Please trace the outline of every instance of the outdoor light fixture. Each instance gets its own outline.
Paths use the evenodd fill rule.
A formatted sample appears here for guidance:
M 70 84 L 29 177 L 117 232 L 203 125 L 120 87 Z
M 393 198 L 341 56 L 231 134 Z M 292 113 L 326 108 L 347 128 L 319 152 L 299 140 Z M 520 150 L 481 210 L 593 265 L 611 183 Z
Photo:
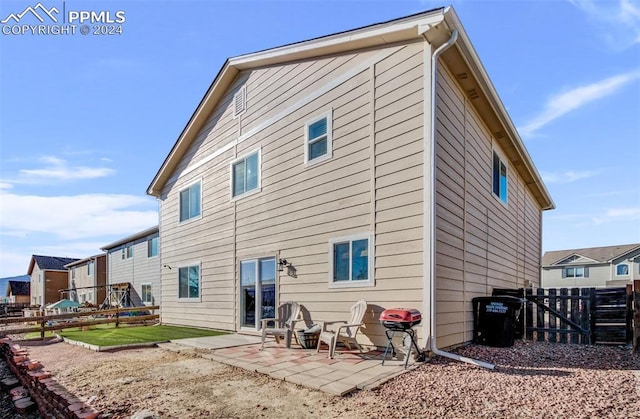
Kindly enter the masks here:
M 163 267 L 166 268 L 170 269 L 171 271 L 172 267 L 170 265 L 166 264 L 164 264 Z
M 285 259 L 279 259 L 278 264 L 278 269 L 281 273 L 284 269 L 284 267 L 289 267 L 293 265 Z

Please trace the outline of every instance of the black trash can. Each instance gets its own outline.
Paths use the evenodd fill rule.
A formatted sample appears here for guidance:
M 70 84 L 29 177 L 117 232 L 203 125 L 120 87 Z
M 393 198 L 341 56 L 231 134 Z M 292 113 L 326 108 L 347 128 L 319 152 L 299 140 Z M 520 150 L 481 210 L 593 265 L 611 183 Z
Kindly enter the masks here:
M 511 296 L 493 296 L 491 297 L 477 297 L 472 299 L 474 322 L 474 343 L 498 347 L 509 347 L 513 346 L 518 317 L 522 308 L 523 303 L 523 299 Z

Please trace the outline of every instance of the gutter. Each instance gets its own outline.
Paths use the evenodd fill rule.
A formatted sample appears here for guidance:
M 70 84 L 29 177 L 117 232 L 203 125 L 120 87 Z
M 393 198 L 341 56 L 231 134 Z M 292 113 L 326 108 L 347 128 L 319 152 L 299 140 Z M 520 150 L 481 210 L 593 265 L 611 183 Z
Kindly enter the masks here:
M 430 312 L 430 330 L 428 342 L 429 348 L 433 354 L 493 370 L 495 365 L 444 351 L 438 348 L 436 342 L 436 308 L 435 304 L 436 286 L 436 271 L 435 267 L 436 257 L 436 181 L 436 116 L 437 96 L 436 92 L 437 84 L 437 65 L 440 54 L 453 45 L 458 37 L 458 30 L 454 29 L 449 40 L 436 49 L 431 56 L 431 82 L 430 91 L 431 97 L 430 145 L 430 155 L 424 152 L 424 159 L 425 175 L 430 175 L 429 196 L 424 201 L 425 224 L 423 229 L 424 243 L 429 243 L 429 271 L 424 270 L 424 283 L 430 282 L 429 308 Z M 425 218 L 427 213 L 431 215 L 429 219 Z M 428 41 L 423 32 L 423 37 Z M 429 166 L 429 172 L 425 169 Z M 426 232 L 429 226 L 429 233 Z M 428 156 L 431 161 L 427 161 Z M 427 148 L 425 143 L 425 152 Z

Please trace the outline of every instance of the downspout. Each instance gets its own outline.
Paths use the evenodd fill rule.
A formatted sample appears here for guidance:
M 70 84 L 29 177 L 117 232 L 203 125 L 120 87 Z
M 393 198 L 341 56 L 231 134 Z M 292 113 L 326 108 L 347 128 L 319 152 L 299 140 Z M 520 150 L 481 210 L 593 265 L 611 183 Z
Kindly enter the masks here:
M 429 164 L 430 168 L 430 197 L 428 202 L 430 214 L 429 234 L 426 233 L 427 225 L 424 229 L 424 240 L 430 240 L 429 269 L 430 281 L 430 332 L 429 341 L 430 349 L 433 354 L 449 358 L 474 365 L 490 369 L 496 367 L 492 364 L 462 356 L 441 350 L 437 348 L 436 339 L 436 309 L 435 305 L 436 283 L 436 271 L 435 267 L 436 257 L 436 216 L 435 212 L 436 208 L 436 116 L 437 96 L 436 92 L 437 84 L 437 67 L 439 55 L 456 42 L 458 35 L 457 29 L 454 29 L 448 41 L 436 49 L 432 55 L 431 60 L 431 118 L 430 135 L 431 161 L 423 164 Z M 425 213 L 427 209 L 427 203 L 425 199 L 424 205 Z M 423 34 L 427 42 L 426 36 Z

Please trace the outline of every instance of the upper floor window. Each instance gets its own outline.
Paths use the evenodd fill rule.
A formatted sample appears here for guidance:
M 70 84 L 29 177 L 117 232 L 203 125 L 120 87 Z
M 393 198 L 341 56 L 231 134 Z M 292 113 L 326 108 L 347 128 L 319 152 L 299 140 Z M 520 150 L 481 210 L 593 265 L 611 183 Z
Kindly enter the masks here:
M 93 276 L 94 272 L 94 263 L 93 261 L 89 261 L 87 265 L 87 275 L 89 276 Z
M 180 191 L 180 222 L 199 216 L 201 213 L 201 182 L 199 181 Z
M 503 203 L 507 204 L 507 188 L 508 184 L 507 179 L 507 166 L 496 152 L 494 150 L 493 157 L 493 192 Z
M 183 299 L 192 299 L 200 297 L 200 265 L 191 265 L 193 266 L 180 267 L 179 269 L 178 298 Z
M 133 257 L 133 245 L 131 244 L 127 244 L 129 245 L 124 246 L 121 251 L 122 259 L 128 259 Z
M 75 279 L 76 277 L 76 267 L 73 267 L 71 270 L 71 275 L 72 279 Z
M 588 277 L 588 268 L 586 267 L 565 267 L 564 269 L 563 267 L 563 272 L 562 277 L 565 278 L 577 278 Z
M 305 164 L 311 164 L 325 160 L 332 157 L 332 110 L 323 115 L 315 118 L 309 121 L 305 124 L 305 151 L 304 156 L 305 160 Z
M 629 265 L 625 263 L 621 263 L 616 266 L 616 276 L 625 276 L 629 275 Z
M 342 238 L 338 238 L 330 240 L 330 264 L 330 274 L 331 284 L 351 286 L 360 285 L 373 285 L 373 246 L 371 234 L 363 234 Z
M 158 237 L 156 236 L 157 237 L 149 238 L 147 241 L 148 258 L 154 257 L 158 255 Z
M 256 150 L 256 151 L 242 157 L 231 163 L 231 179 L 232 197 L 237 197 L 255 191 L 259 191 L 260 185 L 260 150 Z

